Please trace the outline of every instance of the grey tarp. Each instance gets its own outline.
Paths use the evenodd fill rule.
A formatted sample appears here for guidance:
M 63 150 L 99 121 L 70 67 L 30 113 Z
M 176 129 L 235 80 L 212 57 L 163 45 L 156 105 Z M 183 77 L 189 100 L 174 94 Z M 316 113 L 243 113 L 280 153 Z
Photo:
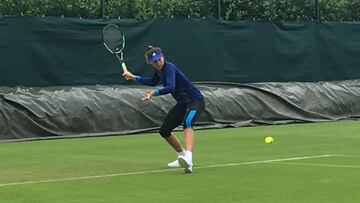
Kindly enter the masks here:
M 14 88 L 0 87 L 0 140 L 27 139 L 38 139 L 54 137 L 112 135 L 152 131 L 158 129 L 167 112 L 176 103 L 170 95 L 156 97 L 149 101 L 144 101 L 140 99 L 144 94 L 147 87 L 136 86 L 111 85 L 113 86 L 78 86 L 74 87 L 64 86 L 39 88 L 19 87 Z M 196 128 L 210 128 L 231 126 L 235 127 L 262 124 L 276 124 L 300 122 L 313 122 L 360 118 L 360 80 L 349 80 L 345 81 L 308 83 L 259 83 L 245 84 L 223 83 L 200 83 L 196 84 L 206 97 L 206 111 L 200 118 Z

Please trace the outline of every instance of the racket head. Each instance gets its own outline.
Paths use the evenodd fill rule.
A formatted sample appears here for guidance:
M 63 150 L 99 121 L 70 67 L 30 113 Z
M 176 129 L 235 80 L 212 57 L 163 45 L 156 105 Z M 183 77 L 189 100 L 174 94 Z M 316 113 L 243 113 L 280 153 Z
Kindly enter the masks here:
M 122 52 L 125 47 L 125 36 L 120 27 L 114 24 L 109 24 L 103 28 L 103 43 L 107 50 L 112 53 L 114 54 L 118 54 Z

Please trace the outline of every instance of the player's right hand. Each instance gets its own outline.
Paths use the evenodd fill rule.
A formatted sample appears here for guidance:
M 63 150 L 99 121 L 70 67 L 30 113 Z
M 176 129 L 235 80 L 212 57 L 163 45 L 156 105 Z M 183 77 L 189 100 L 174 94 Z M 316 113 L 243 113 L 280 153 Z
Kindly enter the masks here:
M 122 73 L 122 75 L 125 79 L 130 80 L 128 79 L 135 80 L 135 75 L 134 75 L 130 72 L 128 71 L 126 71 Z

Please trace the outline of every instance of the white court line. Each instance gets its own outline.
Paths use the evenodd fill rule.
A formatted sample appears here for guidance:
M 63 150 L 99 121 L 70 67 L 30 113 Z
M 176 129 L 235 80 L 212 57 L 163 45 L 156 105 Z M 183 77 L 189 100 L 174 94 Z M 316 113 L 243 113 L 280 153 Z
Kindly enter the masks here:
M 320 158 L 327 157 L 331 157 L 335 155 L 318 155 L 316 156 L 297 157 L 292 158 L 276 159 L 270 160 L 256 161 L 246 162 L 238 163 L 220 164 L 205 166 L 197 167 L 193 167 L 198 169 L 205 168 L 222 167 L 234 166 L 245 165 L 257 164 L 266 163 L 278 162 L 287 161 L 300 160 L 307 159 Z
M 343 165 L 327 164 L 323 164 L 307 163 L 277 163 L 275 164 L 291 165 L 295 165 L 308 166 L 312 166 L 329 167 L 346 168 L 360 168 L 360 166 L 354 165 Z
M 354 155 L 333 155 L 335 156 L 342 157 L 355 158 L 360 158 L 360 156 Z
M 148 174 L 166 172 L 177 170 L 175 169 L 163 169 L 161 170 L 154 170 L 146 171 L 132 172 L 124 173 L 108 174 L 100 175 L 88 176 L 69 178 L 50 179 L 44 180 L 30 181 L 16 182 L 4 183 L 0 184 L 0 187 L 10 186 L 23 185 L 34 184 L 43 183 L 62 182 L 66 181 L 83 180 L 89 179 L 104 178 L 110 177 L 125 176 L 135 175 Z M 280 159 L 266 160 L 236 163 L 220 164 L 204 166 L 194 167 L 194 169 L 214 168 L 217 167 L 227 167 L 234 166 L 247 165 L 256 164 L 269 163 L 287 161 L 300 160 L 317 158 L 330 157 L 335 156 L 333 155 L 319 155 L 315 156 L 308 156 L 300 157 L 286 158 Z M 176 169 L 178 170 L 182 170 L 184 169 Z

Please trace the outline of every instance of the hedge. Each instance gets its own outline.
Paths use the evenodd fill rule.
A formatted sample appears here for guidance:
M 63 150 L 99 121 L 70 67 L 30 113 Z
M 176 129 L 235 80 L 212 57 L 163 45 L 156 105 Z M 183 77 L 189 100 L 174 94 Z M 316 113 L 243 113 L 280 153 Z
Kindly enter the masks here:
M 217 5 L 217 0 L 106 0 L 105 18 L 135 18 L 141 20 L 147 20 L 154 17 L 184 17 L 207 18 L 218 18 Z M 274 20 L 285 20 L 289 21 L 298 20 L 307 20 L 316 19 L 316 7 L 315 0 L 221 0 L 221 17 L 225 20 L 237 21 L 246 19 L 265 20 L 269 19 Z M 101 18 L 101 0 L 0 0 L 0 16 L 6 16 L 10 15 L 41 16 L 41 15 L 92 18 Z M 335 21 L 344 20 L 348 21 L 355 20 L 360 20 L 360 0 L 320 0 L 320 20 Z

